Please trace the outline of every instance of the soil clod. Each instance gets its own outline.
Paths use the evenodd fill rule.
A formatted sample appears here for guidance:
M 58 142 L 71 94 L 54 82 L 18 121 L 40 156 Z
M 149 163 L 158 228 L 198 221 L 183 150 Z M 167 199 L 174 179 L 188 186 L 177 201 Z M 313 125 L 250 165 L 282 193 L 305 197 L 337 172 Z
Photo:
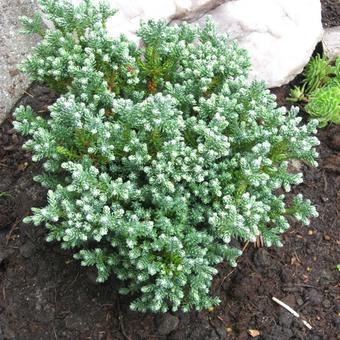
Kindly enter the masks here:
M 161 318 L 160 323 L 158 327 L 158 331 L 160 335 L 167 335 L 174 331 L 178 326 L 179 322 L 179 319 L 176 317 L 170 314 L 166 313 Z

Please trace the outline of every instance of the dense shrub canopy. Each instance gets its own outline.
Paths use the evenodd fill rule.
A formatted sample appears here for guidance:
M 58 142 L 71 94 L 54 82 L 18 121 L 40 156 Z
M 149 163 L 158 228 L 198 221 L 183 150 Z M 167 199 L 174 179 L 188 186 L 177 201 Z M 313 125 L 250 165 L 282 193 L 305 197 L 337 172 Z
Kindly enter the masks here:
M 105 31 L 105 21 L 113 13 L 105 5 L 95 6 L 86 1 L 76 8 L 67 3 L 50 0 L 41 0 L 42 5 L 54 24 L 55 30 L 43 33 L 39 18 L 24 19 L 27 31 L 43 34 L 43 40 L 21 67 L 35 80 L 46 83 L 62 95 L 50 108 L 50 119 L 44 119 L 34 114 L 29 107 L 17 108 L 15 128 L 23 134 L 31 136 L 24 147 L 31 151 L 33 161 L 42 161 L 43 173 L 35 178 L 49 190 L 47 207 L 33 209 L 33 215 L 26 220 L 38 224 L 44 223 L 48 230 L 48 241 L 59 240 L 64 248 L 74 248 L 83 265 L 95 265 L 98 270 L 98 281 L 105 281 L 111 272 L 126 283 L 121 293 L 138 292 L 130 308 L 141 311 L 187 310 L 208 308 L 218 303 L 218 298 L 209 295 L 211 281 L 216 271 L 215 266 L 226 259 L 233 267 L 241 251 L 229 245 L 232 238 L 244 241 L 254 241 L 261 236 L 266 245 L 281 245 L 279 235 L 288 228 L 287 216 L 291 215 L 308 224 L 308 216 L 317 214 L 310 202 L 297 195 L 288 204 L 283 193 L 302 181 L 302 174 L 288 172 L 288 160 L 299 159 L 315 165 L 317 139 L 311 136 L 319 122 L 313 120 L 302 126 L 296 109 L 278 108 L 273 97 L 261 82 L 247 83 L 249 60 L 246 53 L 226 37 L 218 34 L 212 22 L 207 22 L 204 28 L 187 24 L 169 27 L 163 22 L 150 21 L 141 25 L 138 33 L 143 45 L 138 48 L 123 36 L 115 40 L 108 38 Z

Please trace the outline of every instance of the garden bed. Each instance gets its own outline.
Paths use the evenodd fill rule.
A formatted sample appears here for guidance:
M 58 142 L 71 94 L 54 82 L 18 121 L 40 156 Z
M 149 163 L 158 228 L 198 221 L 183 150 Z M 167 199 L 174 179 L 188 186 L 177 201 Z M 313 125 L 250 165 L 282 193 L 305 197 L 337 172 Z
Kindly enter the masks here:
M 95 284 L 95 271 L 81 267 L 79 262 L 73 259 L 72 252 L 61 251 L 59 244 L 46 244 L 44 228 L 23 224 L 21 219 L 29 213 L 32 206 L 44 206 L 47 194 L 32 178 L 39 170 L 39 164 L 32 163 L 29 155 L 21 149 L 23 139 L 14 132 L 11 116 L 0 126 L 0 339 L 212 339 L 247 339 L 259 331 L 261 339 L 339 339 L 337 333 L 340 323 L 340 303 L 337 297 L 339 274 L 336 267 L 340 259 L 337 209 L 340 204 L 340 127 L 332 125 L 318 133 L 321 144 L 318 149 L 320 155 L 318 168 L 311 168 L 302 163 L 293 163 L 292 166 L 301 167 L 306 181 L 295 189 L 314 203 L 320 215 L 308 228 L 292 223 L 292 227 L 283 237 L 284 248 L 256 248 L 252 245 L 239 245 L 246 250 L 238 261 L 238 266 L 235 270 L 227 265 L 220 266 L 218 274 L 213 282 L 212 293 L 219 296 L 223 302 L 211 312 L 200 312 L 163 314 L 143 314 L 130 311 L 128 307 L 131 298 L 119 296 L 116 290 L 120 283 L 113 277 L 104 284 Z M 36 112 L 47 115 L 47 106 L 54 102 L 56 96 L 45 87 L 34 85 L 18 104 L 31 105 Z M 314 328 L 310 331 L 298 320 L 272 301 L 272 295 L 284 301 L 300 313 Z M 284 98 L 288 95 L 289 85 L 274 90 L 280 105 L 286 104 Z M 324 22 L 325 26 L 333 25 L 333 20 Z M 324 11 L 324 21 L 328 17 Z

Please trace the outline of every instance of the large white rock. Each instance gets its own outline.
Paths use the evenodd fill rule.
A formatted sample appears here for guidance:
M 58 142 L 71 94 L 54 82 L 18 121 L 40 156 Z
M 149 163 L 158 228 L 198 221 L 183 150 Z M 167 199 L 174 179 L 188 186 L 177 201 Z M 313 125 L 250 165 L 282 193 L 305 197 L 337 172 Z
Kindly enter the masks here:
M 319 0 L 237 0 L 226 2 L 209 13 L 218 24 L 220 32 L 227 32 L 231 38 L 237 39 L 242 47 L 248 49 L 252 64 L 251 77 L 265 80 L 268 87 L 280 86 L 287 83 L 303 70 L 317 44 L 321 40 L 323 30 L 321 22 L 321 6 Z M 200 21 L 204 21 L 204 16 Z
M 109 0 L 112 7 L 118 9 L 118 13 L 110 19 L 107 26 L 110 36 L 115 37 L 122 33 L 138 43 L 136 33 L 141 20 L 156 19 L 163 19 L 169 22 L 173 21 L 177 23 L 183 20 L 204 24 L 207 15 L 212 16 L 218 26 L 219 31 L 228 34 L 239 41 L 240 45 L 248 50 L 252 63 L 251 78 L 263 79 L 268 87 L 276 87 L 287 83 L 303 70 L 317 44 L 321 39 L 323 30 L 321 22 L 321 7 L 320 0 L 129 0 Z M 72 0 L 73 4 L 78 4 L 81 0 Z
M 322 39 L 324 54 L 332 61 L 333 61 L 338 57 L 340 56 L 340 25 L 335 27 L 325 29 L 323 39 Z

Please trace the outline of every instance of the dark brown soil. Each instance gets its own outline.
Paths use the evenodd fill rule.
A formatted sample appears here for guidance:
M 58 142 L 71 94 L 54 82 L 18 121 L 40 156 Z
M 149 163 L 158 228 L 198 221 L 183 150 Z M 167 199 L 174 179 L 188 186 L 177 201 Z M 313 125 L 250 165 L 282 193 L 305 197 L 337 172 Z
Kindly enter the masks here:
M 118 283 L 113 276 L 109 282 L 100 285 L 95 283 L 95 271 L 82 267 L 72 257 L 72 253 L 60 250 L 59 245 L 45 243 L 45 228 L 26 225 L 21 222 L 32 206 L 43 206 L 46 201 L 44 190 L 31 178 L 39 172 L 39 164 L 33 164 L 29 155 L 20 148 L 24 140 L 13 131 L 11 116 L 0 127 L 0 340 L 11 339 L 31 340 L 68 339 L 119 339 L 136 340 L 163 339 L 182 340 L 249 339 L 258 331 L 260 335 L 256 339 L 280 340 L 291 339 L 340 339 L 338 330 L 340 325 L 339 272 L 336 267 L 340 260 L 339 210 L 340 202 L 340 126 L 331 126 L 317 133 L 321 142 L 319 168 L 310 168 L 303 164 L 292 164 L 302 168 L 306 181 L 294 190 L 301 192 L 315 204 L 320 214 L 319 218 L 313 220 L 309 228 L 302 227 L 292 221 L 292 228 L 284 235 L 282 248 L 258 249 L 251 245 L 247 246 L 235 270 L 223 264 L 213 283 L 212 293 L 219 296 L 222 301 L 221 305 L 210 312 L 143 314 L 132 312 L 128 309 L 129 298 L 117 295 Z M 28 91 L 32 96 L 23 97 L 19 104 L 29 104 L 38 112 L 45 112 L 47 108 L 56 98 L 46 87 L 34 86 Z M 272 301 L 272 295 L 282 300 L 298 311 L 314 328 L 310 331 L 298 320 Z M 280 105 L 284 105 L 289 86 L 275 89 Z M 323 4 L 324 17 L 331 26 L 334 22 L 326 4 L 333 2 L 325 0 Z
M 327 27 L 340 26 L 340 4 L 339 0 L 321 0 L 322 10 L 322 20 L 324 27 Z
M 260 331 L 263 339 L 338 339 L 336 329 L 340 324 L 340 304 L 336 296 L 339 273 L 335 268 L 340 259 L 337 208 L 340 204 L 340 191 L 339 142 L 340 126 L 332 126 L 318 133 L 321 142 L 320 151 L 320 165 L 316 170 L 300 164 L 305 174 L 305 182 L 296 189 L 312 200 L 321 215 L 307 229 L 295 224 L 283 237 L 284 247 L 280 249 L 256 249 L 249 245 L 234 271 L 226 265 L 220 266 L 220 272 L 214 281 L 212 291 L 222 299 L 221 305 L 212 312 L 166 314 L 162 315 L 142 314 L 129 311 L 128 307 L 129 299 L 118 296 L 116 288 L 118 284 L 114 278 L 104 285 L 97 285 L 94 280 L 95 274 L 92 270 L 83 268 L 72 257 L 72 253 L 60 250 L 58 244 L 49 244 L 44 241 L 45 229 L 26 225 L 20 222 L 33 206 L 45 205 L 45 191 L 31 179 L 39 170 L 39 165 L 31 163 L 30 156 L 21 150 L 22 138 L 14 132 L 10 117 L 1 127 L 0 148 L 0 191 L 6 193 L 0 200 L 0 339 L 198 339 L 249 339 L 248 331 L 252 329 Z M 31 105 L 37 112 L 42 111 L 56 99 L 45 87 L 35 86 L 29 90 L 33 97 L 25 96 L 20 103 Z M 302 314 L 314 327 L 310 332 L 297 320 L 271 300 L 272 296 L 282 299 Z M 288 90 L 287 86 L 275 91 L 279 101 L 283 100 Z

